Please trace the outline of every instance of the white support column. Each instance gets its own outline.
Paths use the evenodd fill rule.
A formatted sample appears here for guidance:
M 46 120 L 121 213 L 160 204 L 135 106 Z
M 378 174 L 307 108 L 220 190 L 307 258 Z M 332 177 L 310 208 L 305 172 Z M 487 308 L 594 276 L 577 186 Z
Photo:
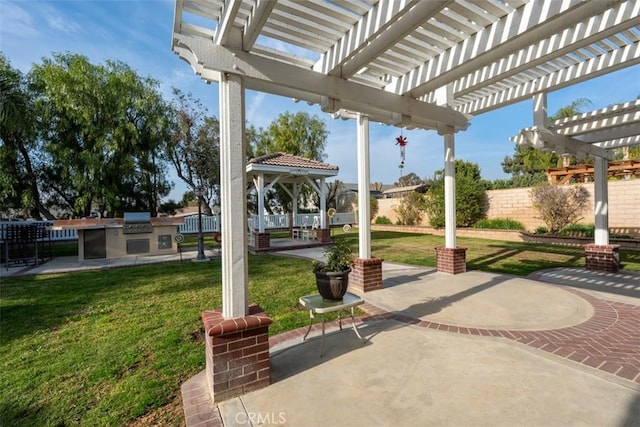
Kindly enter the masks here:
M 359 238 L 359 258 L 364 259 L 371 258 L 371 236 L 370 213 L 370 168 L 369 145 L 369 120 L 367 116 L 362 114 L 357 114 L 357 151 L 358 173 L 358 216 Z
M 248 314 L 248 284 L 247 241 L 246 180 L 245 166 L 246 146 L 244 135 L 245 118 L 244 91 L 242 77 L 225 73 L 219 83 L 220 139 L 220 152 L 221 168 L 220 175 L 221 197 L 222 245 L 222 314 L 224 318 L 242 317 Z
M 445 185 L 445 248 L 456 248 L 456 204 L 455 181 L 455 154 L 453 128 L 451 132 L 444 135 L 445 163 L 445 175 L 444 179 Z
M 326 222 L 326 191 L 325 178 L 320 178 L 319 186 L 320 194 L 319 192 L 320 204 L 320 228 L 325 229 L 327 225 Z
M 596 156 L 594 167 L 594 200 L 595 204 L 594 208 L 595 222 L 595 235 L 594 243 L 597 245 L 609 245 L 608 216 L 608 159 Z
M 546 127 L 547 123 L 547 97 L 546 92 L 542 92 L 534 95 L 533 98 L 534 108 L 533 121 L 533 125 L 541 127 Z
M 299 183 L 295 182 L 293 182 L 292 187 L 292 202 L 293 210 L 292 208 L 293 216 L 293 226 L 296 226 L 296 220 L 298 213 L 298 203 L 299 187 Z
M 258 226 L 260 234 L 265 232 L 264 209 L 264 200 L 265 196 L 264 185 L 264 174 L 259 174 L 257 178 L 258 206 L 257 210 L 258 210 Z

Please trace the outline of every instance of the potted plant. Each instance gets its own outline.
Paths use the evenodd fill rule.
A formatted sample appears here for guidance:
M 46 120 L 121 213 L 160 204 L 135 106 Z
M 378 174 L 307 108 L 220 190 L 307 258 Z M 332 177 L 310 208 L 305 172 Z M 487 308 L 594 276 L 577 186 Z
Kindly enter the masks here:
M 316 283 L 319 293 L 325 300 L 338 301 L 342 299 L 348 288 L 348 281 L 353 263 L 354 256 L 350 247 L 345 239 L 336 239 L 333 244 L 324 250 L 324 254 L 326 258 L 326 262 L 313 261 L 313 270 L 316 276 Z

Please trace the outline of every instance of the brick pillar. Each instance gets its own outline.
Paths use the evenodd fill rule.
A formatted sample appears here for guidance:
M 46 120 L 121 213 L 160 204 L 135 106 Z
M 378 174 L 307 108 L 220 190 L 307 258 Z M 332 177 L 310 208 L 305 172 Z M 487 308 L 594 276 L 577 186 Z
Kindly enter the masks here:
M 439 247 L 435 247 L 436 255 L 437 271 L 450 274 L 458 274 L 466 272 L 466 248 L 462 247 L 451 248 Z
M 257 304 L 250 304 L 248 316 L 229 319 L 224 319 L 220 310 L 204 311 L 201 316 L 205 328 L 206 350 L 206 373 L 209 390 L 214 402 L 225 400 L 258 389 L 268 386 L 270 382 L 270 363 L 268 333 L 268 328 L 272 321 Z
M 356 258 L 351 272 L 349 276 L 349 286 L 358 292 L 367 292 L 379 289 L 382 289 L 382 265 L 383 259 L 379 258 L 370 258 L 368 259 Z
M 620 245 L 606 245 L 589 244 L 584 245 L 585 259 L 585 267 L 587 270 L 611 272 L 617 272 L 620 266 L 619 249 Z
M 323 229 L 317 229 L 317 240 L 321 243 L 331 243 L 331 229 L 329 228 L 325 228 Z
M 270 233 L 266 232 L 265 233 L 261 233 L 256 231 L 254 231 L 254 249 L 257 250 L 265 250 L 270 248 Z

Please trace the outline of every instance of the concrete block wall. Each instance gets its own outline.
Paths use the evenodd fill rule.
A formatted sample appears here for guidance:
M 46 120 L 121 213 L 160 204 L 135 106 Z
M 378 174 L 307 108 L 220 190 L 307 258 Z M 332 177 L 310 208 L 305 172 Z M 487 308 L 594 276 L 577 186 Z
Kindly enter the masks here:
M 630 179 L 632 180 L 609 181 L 609 226 L 611 231 L 618 234 L 640 235 L 640 210 L 637 205 L 640 201 L 640 179 Z M 538 213 L 531 205 L 530 192 L 531 188 L 517 188 L 513 189 L 493 190 L 487 191 L 488 203 L 487 218 L 510 218 L 522 222 L 527 231 L 534 231 L 537 227 L 546 225 L 538 217 Z M 402 199 L 396 198 L 378 200 L 379 211 L 377 216 L 386 216 L 393 224 L 398 219 L 394 209 Z M 592 224 L 594 220 L 594 195 L 593 182 L 584 184 L 575 184 L 582 186 L 589 192 L 590 196 L 587 207 L 582 214 L 583 219 L 578 222 Z M 420 225 L 425 226 L 429 225 L 426 214 Z

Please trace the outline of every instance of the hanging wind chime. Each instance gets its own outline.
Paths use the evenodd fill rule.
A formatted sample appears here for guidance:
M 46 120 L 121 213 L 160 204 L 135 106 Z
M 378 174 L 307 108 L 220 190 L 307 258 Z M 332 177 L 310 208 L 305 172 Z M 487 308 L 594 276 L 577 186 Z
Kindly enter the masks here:
M 399 166 L 400 172 L 400 177 L 402 177 L 403 167 L 404 169 L 405 157 L 405 148 L 408 143 L 407 139 L 402 134 L 402 130 L 400 136 L 396 138 L 396 145 L 400 145 L 400 152 L 401 162 Z

